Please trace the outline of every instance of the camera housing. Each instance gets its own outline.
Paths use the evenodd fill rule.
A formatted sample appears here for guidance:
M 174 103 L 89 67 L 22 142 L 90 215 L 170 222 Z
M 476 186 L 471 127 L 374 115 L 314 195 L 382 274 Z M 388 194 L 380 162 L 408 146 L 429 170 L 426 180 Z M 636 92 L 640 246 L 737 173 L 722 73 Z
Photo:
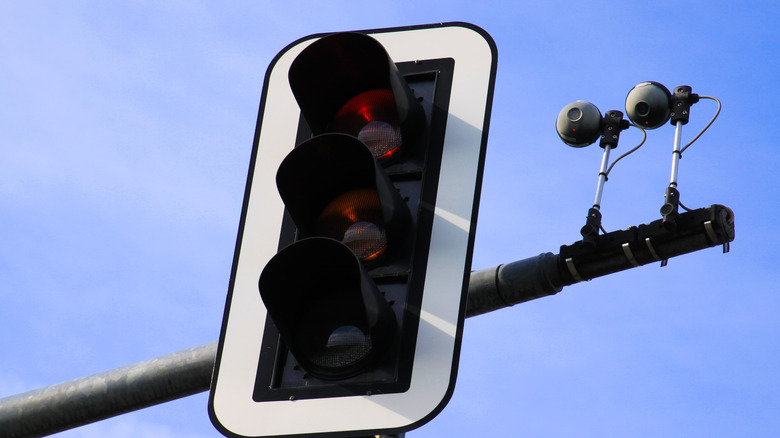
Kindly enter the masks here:
M 560 112 L 557 118 L 556 127 L 559 136 L 563 142 L 570 146 L 579 148 L 587 146 L 595 142 L 601 134 L 602 114 L 596 106 L 589 102 L 578 100 L 564 107 Z
M 647 81 L 637 85 L 628 93 L 625 104 L 626 110 L 626 114 L 631 121 L 637 125 L 645 129 L 655 129 L 666 123 L 670 118 L 672 96 L 668 89 L 663 85 L 657 82 Z

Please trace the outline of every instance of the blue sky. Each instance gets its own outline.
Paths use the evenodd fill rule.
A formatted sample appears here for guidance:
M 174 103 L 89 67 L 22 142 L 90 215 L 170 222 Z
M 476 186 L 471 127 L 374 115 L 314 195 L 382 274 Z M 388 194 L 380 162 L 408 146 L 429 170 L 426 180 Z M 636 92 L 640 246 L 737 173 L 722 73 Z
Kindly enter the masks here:
M 452 401 L 437 418 L 407 436 L 578 436 L 777 436 L 780 432 L 780 300 L 778 290 L 780 183 L 775 108 L 780 92 L 780 7 L 773 1 L 753 1 L 749 8 L 716 1 L 629 3 L 607 7 L 601 2 L 349 2 L 311 3 L 286 0 L 259 2 L 14 2 L 0 2 L 0 304 L 0 397 L 114 368 L 218 339 L 263 79 L 272 57 L 289 43 L 312 33 L 458 21 L 472 22 L 490 32 L 498 47 L 498 69 L 473 266 L 476 270 L 536 255 L 576 241 L 594 196 L 602 149 L 565 147 L 553 126 L 559 110 L 576 99 L 591 101 L 603 112 L 623 109 L 626 94 L 636 83 L 652 80 L 720 98 L 724 107 L 716 123 L 685 153 L 680 165 L 679 186 L 682 202 L 693 209 L 721 203 L 735 210 L 737 238 L 726 256 L 717 247 L 671 260 L 666 268 L 650 265 L 565 288 L 560 294 L 466 320 L 458 383 Z M 669 125 L 649 132 L 647 144 L 615 167 L 605 188 L 602 206 L 607 231 L 657 220 L 669 177 L 674 129 Z M 206 393 L 62 433 L 62 437 L 217 437 L 207 415 Z M 682 137 L 691 139 L 715 114 L 715 103 L 705 100 L 695 105 Z M 642 139 L 635 129 L 624 132 L 614 157 Z

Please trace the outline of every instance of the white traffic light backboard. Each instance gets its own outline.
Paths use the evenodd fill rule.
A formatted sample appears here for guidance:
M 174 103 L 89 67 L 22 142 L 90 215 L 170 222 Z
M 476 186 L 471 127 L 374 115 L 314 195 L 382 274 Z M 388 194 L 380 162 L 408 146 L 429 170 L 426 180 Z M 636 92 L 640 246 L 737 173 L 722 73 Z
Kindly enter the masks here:
M 410 385 L 404 392 L 297 399 L 256 401 L 254 395 L 267 312 L 258 290 L 258 278 L 269 260 L 277 253 L 285 206 L 277 191 L 275 178 L 279 165 L 296 144 L 300 111 L 288 81 L 289 67 L 301 51 L 321 36 L 308 37 L 290 45 L 277 56 L 267 71 L 230 285 L 223 321 L 209 403 L 211 420 L 221 432 L 230 436 L 272 436 L 328 434 L 342 436 L 378 433 L 395 433 L 416 427 L 430 420 L 446 405 L 454 388 L 465 308 L 465 295 L 468 283 L 491 100 L 496 68 L 496 48 L 491 38 L 481 29 L 462 23 L 445 24 L 363 32 L 378 40 L 396 63 L 447 58 L 454 60 L 444 142 L 425 278 Z

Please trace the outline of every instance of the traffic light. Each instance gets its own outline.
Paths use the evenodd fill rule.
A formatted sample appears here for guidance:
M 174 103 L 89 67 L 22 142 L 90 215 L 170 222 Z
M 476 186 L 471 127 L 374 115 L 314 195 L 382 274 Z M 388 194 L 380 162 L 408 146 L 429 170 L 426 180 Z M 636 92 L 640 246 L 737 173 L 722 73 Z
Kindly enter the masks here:
M 381 44 L 370 36 L 358 33 L 339 33 L 321 38 L 307 47 L 294 60 L 289 71 L 289 84 L 302 113 L 300 144 L 283 159 L 276 176 L 276 184 L 292 223 L 296 235 L 282 235 L 281 251 L 267 263 L 259 278 L 259 291 L 272 322 L 283 342 L 262 353 L 260 363 L 274 363 L 259 368 L 254 397 L 258 400 L 401 392 L 408 388 L 416 331 L 432 222 L 435 191 L 425 188 L 436 187 L 445 122 L 432 109 L 447 106 L 441 97 L 448 96 L 452 64 L 446 60 L 420 61 L 402 67 L 408 75 L 406 80 Z M 431 102 L 430 123 L 420 102 Z M 420 89 L 415 97 L 412 86 Z
M 493 84 L 495 76 L 495 44 L 481 29 L 462 23 L 318 35 L 293 43 L 279 54 L 267 74 L 212 387 L 209 412 L 216 427 L 229 436 L 359 436 L 406 431 L 427 422 L 442 410 L 452 393 L 456 375 Z

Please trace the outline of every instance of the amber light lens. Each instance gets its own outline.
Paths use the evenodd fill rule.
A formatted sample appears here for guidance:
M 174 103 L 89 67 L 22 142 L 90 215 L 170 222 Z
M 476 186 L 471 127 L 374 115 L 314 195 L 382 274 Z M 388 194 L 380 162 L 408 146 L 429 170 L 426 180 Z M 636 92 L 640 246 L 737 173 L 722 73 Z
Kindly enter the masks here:
M 336 115 L 333 122 L 333 131 L 349 134 L 356 137 L 368 146 L 376 159 L 380 161 L 389 159 L 401 149 L 402 145 L 401 131 L 397 113 L 395 100 L 391 90 L 371 90 L 362 93 L 352 98 L 342 107 Z
M 328 204 L 320 215 L 317 222 L 317 234 L 324 237 L 329 237 L 340 241 L 352 250 L 362 262 L 376 261 L 387 250 L 387 240 L 379 197 L 376 191 L 369 189 L 360 189 L 348 192 L 336 198 Z

